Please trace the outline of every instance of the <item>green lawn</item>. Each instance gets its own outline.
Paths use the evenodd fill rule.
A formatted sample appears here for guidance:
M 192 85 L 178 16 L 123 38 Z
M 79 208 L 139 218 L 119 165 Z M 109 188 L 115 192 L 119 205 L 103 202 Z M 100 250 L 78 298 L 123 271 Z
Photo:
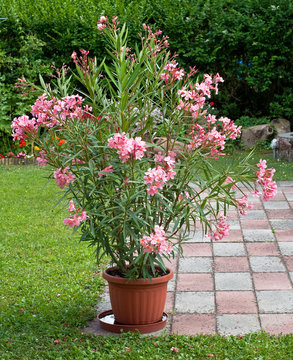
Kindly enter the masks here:
M 82 327 L 95 316 L 95 306 L 103 288 L 100 276 L 101 266 L 97 266 L 91 250 L 83 243 L 79 243 L 77 235 L 71 236 L 71 231 L 63 226 L 62 221 L 65 216 L 66 210 L 58 212 L 54 205 L 58 199 L 57 188 L 52 181 L 44 188 L 47 173 L 45 169 L 37 166 L 0 166 L 0 208 L 1 212 L 0 237 L 0 359 L 45 359 L 136 359 L 208 359 L 212 353 L 214 359 L 292 359 L 293 349 L 293 334 L 277 338 L 263 333 L 248 335 L 241 337 L 199 336 L 195 337 L 181 336 L 144 337 L 134 334 L 123 334 L 122 336 L 98 337 L 82 334 Z M 178 352 L 171 351 L 171 347 L 179 348 Z
M 273 158 L 273 151 L 259 151 L 255 152 L 250 161 L 254 165 L 258 163 L 260 159 L 266 160 L 267 162 L 268 168 L 275 168 L 276 172 L 274 176 L 274 180 L 293 180 L 293 162 L 290 163 L 285 161 L 278 161 Z M 227 156 L 217 160 L 212 160 L 216 166 L 228 164 L 234 160 L 238 158 L 242 158 L 244 156 L 244 152 L 232 151 L 233 157 Z

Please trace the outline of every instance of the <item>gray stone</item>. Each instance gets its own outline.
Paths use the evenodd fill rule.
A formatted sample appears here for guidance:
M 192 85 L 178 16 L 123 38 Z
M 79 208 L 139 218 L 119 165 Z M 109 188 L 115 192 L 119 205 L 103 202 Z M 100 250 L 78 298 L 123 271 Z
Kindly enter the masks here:
M 275 241 L 275 238 L 273 233 L 272 230 L 266 229 L 257 229 L 249 230 L 244 229 L 243 232 L 244 241 L 251 242 L 268 242 Z
M 234 243 L 230 242 L 232 243 L 213 243 L 213 248 L 214 256 L 246 256 L 246 253 L 245 248 L 243 243 Z
M 215 311 L 215 307 L 214 292 L 177 292 L 175 299 L 175 312 L 184 313 L 212 313 Z
M 286 199 L 289 201 L 293 201 L 293 193 L 285 193 Z
M 99 313 L 112 309 L 109 293 L 104 293 L 102 296 L 101 302 L 100 300 L 97 307 L 97 312 Z
M 287 256 L 293 256 L 293 242 L 279 242 L 279 247 L 282 255 Z
M 201 230 L 197 230 L 195 231 L 190 233 L 186 235 L 188 238 L 187 242 L 211 242 L 210 238 L 209 237 L 204 235 L 204 234 Z
M 249 259 L 252 271 L 255 272 L 282 272 L 286 271 L 285 267 L 279 257 L 269 256 L 253 256 L 249 258 Z
M 265 209 L 277 209 L 275 210 L 282 209 L 290 209 L 289 205 L 287 201 L 270 201 L 268 202 L 264 202 L 264 204 L 263 204 Z
M 174 293 L 175 289 L 175 284 L 176 286 L 175 281 L 175 276 L 173 279 L 169 281 L 167 287 L 167 291 L 173 291 Z
M 230 230 L 240 230 L 240 222 L 237 220 L 230 220 L 229 222 L 230 226 Z
M 256 295 L 260 313 L 293 313 L 293 290 L 282 290 L 278 291 L 256 291 Z
M 290 121 L 289 121 L 286 119 L 280 118 L 276 118 L 278 119 L 274 119 L 271 121 L 271 125 L 275 127 L 278 135 L 281 134 L 290 132 Z
M 225 336 L 230 335 L 243 335 L 247 333 L 256 332 L 261 330 L 259 320 L 257 315 L 249 314 L 226 314 L 224 315 L 217 315 L 216 319 L 217 323 L 217 327 L 220 334 Z
M 274 133 L 274 130 L 272 126 L 268 124 L 264 124 L 262 125 L 258 125 L 245 129 L 242 130 L 241 136 L 241 140 L 244 146 L 249 147 L 251 147 L 257 145 L 258 141 L 263 141 L 268 139 L 272 137 Z
M 281 220 L 283 219 L 272 219 L 274 220 L 270 220 L 271 225 L 273 229 L 280 230 L 289 230 L 293 229 L 293 220 L 291 219 Z
M 293 186 L 293 181 L 277 181 L 278 188 L 279 187 L 289 187 Z
M 240 215 L 240 218 L 243 219 L 254 219 L 252 220 L 261 219 L 267 219 L 266 214 L 264 210 L 249 210 L 246 215 Z
M 188 257 L 184 258 L 180 258 L 179 261 L 179 270 L 177 270 L 181 273 L 205 273 L 212 272 L 212 258 L 208 257 Z
M 216 290 L 252 290 L 252 282 L 250 274 L 242 272 L 243 273 L 215 273 L 215 284 Z
M 289 120 L 282 118 L 276 118 L 278 119 L 273 119 L 270 124 L 276 128 L 278 136 L 280 134 L 286 133 L 289 133 L 290 131 L 291 125 Z

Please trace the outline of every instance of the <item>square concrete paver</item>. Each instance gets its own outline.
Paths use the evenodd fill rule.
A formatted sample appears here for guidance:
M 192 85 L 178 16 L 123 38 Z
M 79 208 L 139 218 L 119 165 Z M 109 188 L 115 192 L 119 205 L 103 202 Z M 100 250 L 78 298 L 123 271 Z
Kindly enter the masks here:
M 278 256 L 279 254 L 279 250 L 276 242 L 268 242 L 260 243 L 256 242 L 258 243 L 246 243 L 246 247 L 248 255 L 251 256 Z
M 217 315 L 216 319 L 217 323 L 217 328 L 220 335 L 242 335 L 247 333 L 260 331 L 261 329 L 258 318 L 257 314 L 227 314 L 223 315 Z
M 268 210 L 266 211 L 269 219 L 293 219 L 293 209 L 290 209 L 286 210 Z
M 240 222 L 237 220 L 231 220 L 230 222 L 229 220 L 230 230 L 240 230 Z
M 289 201 L 293 201 L 293 193 L 286 193 L 285 195 L 287 200 Z
M 260 317 L 261 325 L 264 331 L 274 335 L 278 335 L 282 333 L 283 335 L 293 333 L 293 314 L 261 314 Z
M 216 291 L 216 299 L 217 313 L 224 314 L 233 314 L 240 313 L 257 314 L 257 308 L 255 295 L 253 291 Z
M 181 273 L 207 273 L 212 272 L 212 258 L 208 257 L 186 257 L 188 258 L 183 258 L 179 259 L 179 270 L 177 270 Z
M 275 234 L 277 241 L 285 242 L 288 241 L 293 241 L 293 229 L 289 230 L 275 230 Z
M 293 256 L 284 256 L 284 261 L 288 270 L 288 271 L 293 272 Z
M 257 300 L 259 307 L 260 313 L 281 313 L 279 314 L 288 313 L 293 313 L 293 290 L 282 290 L 278 291 L 256 291 Z
M 289 275 L 292 283 L 293 285 L 293 272 L 289 272 Z
M 291 242 L 280 242 L 279 245 L 280 250 L 282 255 L 289 256 L 293 256 L 293 241 Z
M 175 300 L 175 313 L 213 313 L 215 309 L 214 296 L 214 292 L 177 292 Z
M 269 256 L 256 256 L 254 257 L 250 257 L 250 262 L 251 268 L 253 272 L 283 272 L 287 270 L 279 257 Z
M 225 236 L 224 241 L 227 242 L 242 242 L 243 240 L 243 238 L 242 233 L 240 229 L 236 230 L 231 230 L 230 228 L 229 233 L 229 235 Z
M 212 251 L 211 244 L 207 243 L 184 243 L 186 244 L 182 244 L 183 254 L 184 257 L 205 256 L 212 256 Z
M 213 243 L 213 246 L 214 256 L 240 256 L 246 256 L 246 253 L 245 248 L 243 243 Z
M 254 219 L 242 219 L 241 221 L 242 229 L 270 229 L 270 224 L 268 220 L 266 219 L 252 220 Z
M 289 205 L 287 201 L 268 201 L 263 203 L 265 209 L 272 209 L 276 210 L 283 209 L 290 209 Z
M 272 228 L 277 230 L 280 229 L 290 230 L 293 229 L 293 220 L 291 219 L 285 219 L 287 220 L 279 219 L 271 219 L 270 221 Z
M 249 263 L 247 257 L 215 257 L 214 260 L 214 270 L 217 272 L 248 272 L 249 270 Z
M 180 314 L 178 315 L 174 315 L 173 322 L 172 333 L 180 335 L 189 335 L 191 336 L 201 334 L 216 334 L 216 324 L 215 315 L 211 314 Z
M 266 214 L 264 210 L 249 210 L 246 215 L 240 215 L 240 219 L 254 219 L 252 220 L 259 219 L 266 219 Z
M 243 231 L 244 241 L 251 242 L 264 242 L 275 241 L 275 238 L 273 233 L 272 230 L 268 229 L 258 229 L 250 230 L 244 229 Z
M 214 287 L 214 283 L 213 278 L 211 274 L 200 274 L 184 273 L 180 273 L 178 274 L 177 283 L 177 291 L 213 291 Z
M 216 290 L 252 290 L 252 282 L 250 274 L 245 272 L 243 273 L 215 273 L 215 284 Z
M 186 242 L 207 242 L 207 243 L 211 242 L 210 238 L 204 235 L 202 231 L 197 230 L 193 232 L 191 232 L 187 235 L 186 235 L 188 239 Z
M 254 285 L 256 290 L 287 290 L 292 289 L 292 286 L 288 276 L 287 273 L 254 273 L 253 275 L 252 273 Z

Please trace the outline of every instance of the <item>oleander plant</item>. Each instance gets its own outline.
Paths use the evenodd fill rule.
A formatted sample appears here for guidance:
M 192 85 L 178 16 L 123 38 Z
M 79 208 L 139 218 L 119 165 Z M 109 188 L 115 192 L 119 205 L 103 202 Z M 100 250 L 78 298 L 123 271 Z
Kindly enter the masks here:
M 141 42 L 132 49 L 128 47 L 128 31 L 126 25 L 121 26 L 116 16 L 111 20 L 101 15 L 96 28 L 106 45 L 109 60 L 100 62 L 87 51 L 73 52 L 72 58 L 76 68 L 69 77 L 66 68 L 61 69 L 57 80 L 51 84 L 43 84 L 43 92 L 32 106 L 31 115 L 24 115 L 14 119 L 12 125 L 14 141 L 24 141 L 33 144 L 39 164 L 50 166 L 52 177 L 63 192 L 62 198 L 68 200 L 68 217 L 64 219 L 64 224 L 74 229 L 80 228 L 82 241 L 87 241 L 95 247 L 98 260 L 106 254 L 119 269 L 119 275 L 132 279 L 157 277 L 166 271 L 165 259 L 172 258 L 190 232 L 200 224 L 203 233 L 215 240 L 220 240 L 229 233 L 229 226 L 226 216 L 229 207 L 234 207 L 244 214 L 252 207 L 248 200 L 249 192 L 268 200 L 276 194 L 276 184 L 273 180 L 274 169 L 268 169 L 265 161 L 261 160 L 254 167 L 248 163 L 251 154 L 220 170 L 213 166 L 215 159 L 225 156 L 225 142 L 239 138 L 242 129 L 227 118 L 210 114 L 211 94 L 218 94 L 218 85 L 224 81 L 219 74 L 199 76 L 195 66 L 187 71 L 179 66 L 169 49 L 168 37 L 144 24 L 140 36 Z M 72 91 L 70 84 L 72 77 L 78 80 L 79 86 Z

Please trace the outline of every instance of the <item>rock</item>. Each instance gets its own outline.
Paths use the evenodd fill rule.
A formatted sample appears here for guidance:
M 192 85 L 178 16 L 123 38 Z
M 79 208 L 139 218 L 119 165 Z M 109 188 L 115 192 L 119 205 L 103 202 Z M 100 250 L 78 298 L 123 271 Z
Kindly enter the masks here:
M 290 150 L 292 147 L 292 145 L 289 140 L 282 138 L 281 137 L 278 141 L 278 148 L 281 150 Z
M 262 125 L 258 125 L 245 129 L 242 130 L 241 140 L 242 140 L 243 145 L 247 147 L 251 147 L 256 145 L 258 141 L 264 141 L 271 138 L 274 134 L 274 130 L 272 126 L 268 124 L 264 124 Z
M 271 121 L 271 125 L 275 127 L 278 135 L 284 133 L 289 133 L 290 131 L 290 121 L 287 120 L 282 118 L 277 118 L 279 119 L 274 119 Z

